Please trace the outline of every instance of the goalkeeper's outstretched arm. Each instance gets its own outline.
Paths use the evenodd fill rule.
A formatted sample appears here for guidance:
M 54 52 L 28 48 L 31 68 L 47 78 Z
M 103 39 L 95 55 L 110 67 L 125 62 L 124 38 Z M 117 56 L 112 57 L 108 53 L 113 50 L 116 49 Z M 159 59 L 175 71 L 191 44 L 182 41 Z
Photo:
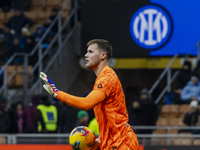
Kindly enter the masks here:
M 68 94 L 57 89 L 53 81 L 50 80 L 45 73 L 41 72 L 40 74 L 40 78 L 44 81 L 45 84 L 43 86 L 46 91 L 54 97 L 62 101 L 70 106 L 78 109 L 85 110 L 87 111 L 91 109 L 95 106 L 97 105 L 104 100 L 105 100 L 106 96 L 106 94 L 102 91 L 98 90 L 94 90 L 86 97 L 79 97 Z
M 80 97 L 74 96 L 64 92 L 60 91 L 57 92 L 57 97 L 55 97 L 65 103 L 74 108 L 83 110 L 87 111 L 91 109 L 95 106 L 97 105 L 104 100 L 105 100 L 106 96 L 107 95 L 103 92 L 98 90 L 94 90 L 90 92 L 87 97 Z

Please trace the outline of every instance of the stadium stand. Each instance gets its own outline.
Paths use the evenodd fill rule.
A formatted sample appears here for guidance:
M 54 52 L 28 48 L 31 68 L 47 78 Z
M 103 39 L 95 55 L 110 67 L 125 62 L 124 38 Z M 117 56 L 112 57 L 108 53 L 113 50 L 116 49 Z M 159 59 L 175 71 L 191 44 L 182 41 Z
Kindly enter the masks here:
M 154 130 L 152 133 L 151 144 L 154 145 L 167 145 L 167 142 L 169 139 L 161 137 L 154 137 L 154 135 L 170 135 L 168 134 L 175 135 L 181 135 L 185 136 L 186 135 L 191 136 L 191 137 L 185 138 L 182 137 L 178 138 L 170 138 L 170 142 L 168 142 L 172 145 L 200 145 L 200 139 L 196 138 L 191 138 L 193 133 L 184 130 L 178 129 L 181 127 L 188 127 L 183 123 L 183 119 L 185 114 L 188 110 L 189 109 L 189 105 L 187 104 L 179 105 L 173 104 L 171 105 L 163 105 L 161 109 L 160 115 L 156 123 L 157 128 L 158 127 L 162 127 L 164 128 Z M 170 130 L 166 130 L 169 129 L 170 127 Z
M 29 11 L 24 12 L 25 15 L 36 23 L 30 29 L 31 33 L 33 33 L 37 27 L 43 24 L 44 24 L 45 19 L 46 19 L 50 16 L 52 8 L 55 8 L 60 9 L 62 5 L 67 0 L 33 0 Z M 164 126 L 168 127 L 173 126 L 177 126 L 181 127 L 185 126 L 183 123 L 183 119 L 184 115 L 188 109 L 190 105 L 178 105 L 172 104 L 174 105 L 163 105 L 161 109 L 160 115 L 156 123 L 156 126 Z M 23 70 L 23 66 L 18 66 L 10 65 L 7 69 L 7 78 L 9 78 L 13 73 L 18 72 L 19 72 L 19 74 L 15 74 L 11 81 L 7 85 L 11 87 L 14 86 L 23 86 L 23 81 L 24 83 L 23 76 L 25 76 L 21 73 Z M 164 135 L 168 134 L 168 130 L 166 129 L 157 129 L 152 132 L 151 144 L 154 145 L 168 145 L 167 140 L 169 140 L 165 137 L 154 137 L 154 135 L 159 134 L 164 134 Z M 200 139 L 190 138 L 170 138 L 170 141 L 172 145 L 200 145 Z M 3 27 L 3 24 L 8 21 L 10 17 L 12 17 L 13 13 L 11 12 L 3 13 L 5 12 L 0 12 L 0 27 Z M 67 19 L 68 16 L 71 9 L 71 5 L 69 5 L 61 15 L 63 20 Z M 192 134 L 190 133 L 184 133 L 186 132 L 179 133 L 179 129 L 171 129 L 169 134 L 176 134 L 174 135 L 181 134 Z M 6 138 L 2 137 L 0 137 L 0 144 L 5 144 L 6 142 Z M 32 69 L 32 66 L 29 66 L 28 71 L 30 73 Z M 142 142 L 146 142 L 144 137 Z
M 56 7 L 59 11 L 62 8 L 63 4 L 67 2 L 67 0 L 32 0 L 30 8 L 28 11 L 24 11 L 24 15 L 29 18 L 34 22 L 34 25 L 30 27 L 29 31 L 30 31 L 31 34 L 35 32 L 38 27 L 44 24 L 46 20 L 50 17 L 52 9 Z M 19 73 L 19 74 L 14 75 L 14 77 L 8 84 L 9 87 L 16 87 L 23 86 L 23 75 Z M 13 15 L 13 11 L 8 11 L 10 12 L 0 12 L 0 28 L 4 29 L 5 28 L 4 24 L 8 22 L 8 21 Z M 8 78 L 14 73 L 22 71 L 21 69 L 18 69 L 22 66 L 16 67 L 12 65 L 7 68 L 7 72 L 8 70 L 7 78 Z M 65 8 L 65 10 L 61 15 L 63 21 L 65 21 L 69 15 L 69 13 L 71 10 L 71 2 L 70 0 L 70 5 Z M 32 67 L 30 65 L 29 68 L 29 72 L 30 72 Z
M 4 137 L 0 137 L 0 144 L 6 144 L 6 138 Z
M 163 105 L 161 109 L 160 115 L 157 121 L 156 125 L 159 126 L 184 126 L 183 121 L 182 122 L 185 112 L 188 110 L 189 106 L 190 105 L 179 105 L 173 104 L 175 105 Z
M 172 138 L 171 143 L 172 141 L 172 145 L 192 145 L 192 139 L 190 138 Z
M 193 145 L 200 145 L 200 139 L 194 139 L 193 141 Z
M 11 87 L 15 86 L 16 87 L 22 87 L 24 82 L 24 76 L 22 72 L 24 71 L 22 70 L 24 70 L 22 65 L 18 66 L 14 65 L 10 65 L 9 67 L 8 65 L 7 72 L 7 78 L 9 78 L 13 73 L 14 77 L 14 79 L 13 77 L 9 83 L 8 81 L 8 86 Z M 31 79 L 31 74 L 32 66 L 29 66 L 28 69 L 29 75 L 29 79 Z

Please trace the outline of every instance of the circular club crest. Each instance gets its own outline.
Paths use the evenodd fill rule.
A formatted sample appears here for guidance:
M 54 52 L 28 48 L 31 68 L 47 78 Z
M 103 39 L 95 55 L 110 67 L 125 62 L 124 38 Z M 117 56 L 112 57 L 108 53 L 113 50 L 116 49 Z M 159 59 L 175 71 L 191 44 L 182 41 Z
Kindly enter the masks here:
M 155 5 L 147 5 L 137 10 L 132 17 L 130 23 L 130 32 L 133 39 L 138 45 L 146 49 L 156 49 L 164 45 L 168 40 L 172 32 L 172 23 L 170 17 L 166 11 L 160 7 Z

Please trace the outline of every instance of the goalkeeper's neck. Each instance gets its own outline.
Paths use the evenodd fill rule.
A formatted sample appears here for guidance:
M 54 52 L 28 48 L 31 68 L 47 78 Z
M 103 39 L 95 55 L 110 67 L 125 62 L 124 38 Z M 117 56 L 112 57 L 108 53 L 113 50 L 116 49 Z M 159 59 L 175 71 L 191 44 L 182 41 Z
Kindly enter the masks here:
M 97 65 L 92 68 L 92 69 L 95 73 L 98 78 L 98 76 L 99 74 L 104 67 L 108 66 L 108 60 L 107 59 L 103 59 L 105 60 L 100 61 Z

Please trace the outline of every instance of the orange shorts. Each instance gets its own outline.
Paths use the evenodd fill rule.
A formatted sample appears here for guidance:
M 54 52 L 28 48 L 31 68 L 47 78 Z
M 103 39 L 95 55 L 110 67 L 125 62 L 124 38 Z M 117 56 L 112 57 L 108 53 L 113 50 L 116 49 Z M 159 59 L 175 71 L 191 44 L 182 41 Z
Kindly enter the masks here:
M 139 150 L 139 145 L 138 140 L 134 132 L 132 130 L 130 131 L 129 131 L 126 138 L 120 146 L 120 147 L 116 149 L 118 150 Z

